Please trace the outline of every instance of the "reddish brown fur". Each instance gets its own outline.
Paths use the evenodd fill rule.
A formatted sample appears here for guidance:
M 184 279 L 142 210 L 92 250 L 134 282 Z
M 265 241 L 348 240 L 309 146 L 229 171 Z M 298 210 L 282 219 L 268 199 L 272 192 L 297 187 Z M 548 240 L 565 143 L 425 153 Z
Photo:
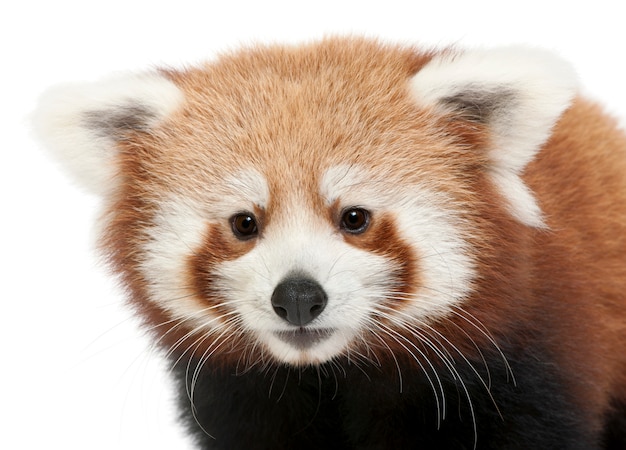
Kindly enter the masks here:
M 582 380 L 595 380 L 595 384 L 585 383 L 586 391 L 580 390 L 578 397 L 582 406 L 602 408 L 606 403 L 609 392 L 626 400 L 626 177 L 626 139 L 613 120 L 607 118 L 598 106 L 580 99 L 565 114 L 547 146 L 529 167 L 527 173 L 528 184 L 535 190 L 548 219 L 548 224 L 553 232 L 539 236 L 532 255 L 539 268 L 531 283 L 540 294 L 552 295 L 563 303 L 555 306 L 561 315 L 569 315 L 568 319 L 553 325 L 563 327 L 560 339 L 553 343 L 555 356 L 569 372 L 579 373 Z
M 528 336 L 547 335 L 541 329 L 550 328 L 552 337 L 548 342 L 551 356 L 568 376 L 580 409 L 587 412 L 589 422 L 598 427 L 611 397 L 626 400 L 626 179 L 626 139 L 613 120 L 607 118 L 597 106 L 579 98 L 559 121 L 550 140 L 526 170 L 524 179 L 536 194 L 547 220 L 548 230 L 529 229 L 514 220 L 501 208 L 499 197 L 486 179 L 476 186 L 482 200 L 475 205 L 485 220 L 477 220 L 477 227 L 481 280 L 478 290 L 466 304 L 465 310 L 483 324 L 497 340 L 524 331 Z M 464 320 L 457 319 L 458 329 L 446 328 L 446 335 L 457 345 L 465 343 L 464 351 L 471 355 L 471 347 L 460 330 L 471 332 Z M 476 340 L 488 347 L 487 336 L 474 335 Z M 525 299 L 521 304 L 513 299 Z M 493 214 L 500 209 L 501 215 Z
M 216 226 L 210 226 L 201 249 L 197 251 L 190 259 L 189 264 L 192 272 L 189 276 L 195 286 L 196 291 L 199 295 L 219 316 L 228 317 L 228 310 L 225 306 L 220 306 L 225 300 L 216 286 L 215 273 L 216 268 L 225 261 L 232 260 L 242 256 L 254 246 L 253 242 L 237 240 L 232 234 L 226 235 L 221 229 Z
M 394 272 L 394 280 L 392 293 L 396 295 L 388 306 L 401 309 L 401 304 L 406 301 L 410 301 L 410 297 L 414 292 L 416 287 L 420 285 L 419 274 L 419 264 L 413 250 L 398 234 L 393 217 L 384 216 L 374 219 L 367 232 L 362 235 L 355 235 L 345 234 L 344 239 L 350 244 L 378 255 L 385 256 L 397 266 Z

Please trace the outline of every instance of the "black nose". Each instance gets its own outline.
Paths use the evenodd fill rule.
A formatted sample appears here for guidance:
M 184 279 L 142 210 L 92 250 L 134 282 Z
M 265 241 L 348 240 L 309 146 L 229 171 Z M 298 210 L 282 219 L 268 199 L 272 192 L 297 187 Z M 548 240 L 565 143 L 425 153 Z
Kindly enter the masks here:
M 315 281 L 305 278 L 287 278 L 277 285 L 272 295 L 271 300 L 273 308 L 277 315 L 292 324 L 298 326 L 303 326 L 314 320 L 323 310 L 327 303 L 327 295 L 321 286 Z

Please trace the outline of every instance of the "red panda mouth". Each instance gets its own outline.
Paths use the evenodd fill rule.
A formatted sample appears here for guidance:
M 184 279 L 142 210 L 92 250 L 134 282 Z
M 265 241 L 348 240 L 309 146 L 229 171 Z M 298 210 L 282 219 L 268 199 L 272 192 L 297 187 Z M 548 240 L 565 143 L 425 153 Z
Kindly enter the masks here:
M 276 336 L 283 341 L 299 349 L 307 349 L 315 345 L 321 341 L 328 338 L 333 334 L 334 330 L 330 329 L 312 329 L 304 327 L 301 327 L 292 331 L 279 331 L 275 332 Z

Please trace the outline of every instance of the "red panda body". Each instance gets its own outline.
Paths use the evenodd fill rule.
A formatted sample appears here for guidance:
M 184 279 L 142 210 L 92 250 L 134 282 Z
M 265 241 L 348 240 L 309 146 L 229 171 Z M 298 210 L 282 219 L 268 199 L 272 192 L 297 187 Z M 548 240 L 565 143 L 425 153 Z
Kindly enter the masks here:
M 130 299 L 177 370 L 186 422 L 202 448 L 283 448 L 610 449 L 626 445 L 626 137 L 598 107 L 579 96 L 572 70 L 559 59 L 540 51 L 523 49 L 426 52 L 356 39 L 332 39 L 305 46 L 256 48 L 229 55 L 198 68 L 171 70 L 56 91 L 43 98 L 38 120 L 41 133 L 73 174 L 105 197 L 102 249 L 128 289 Z

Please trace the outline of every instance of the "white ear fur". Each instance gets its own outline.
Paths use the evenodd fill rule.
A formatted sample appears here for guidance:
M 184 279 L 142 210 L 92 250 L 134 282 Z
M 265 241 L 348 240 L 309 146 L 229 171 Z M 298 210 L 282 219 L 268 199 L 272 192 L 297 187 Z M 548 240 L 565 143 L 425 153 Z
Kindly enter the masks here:
M 93 192 L 103 194 L 114 185 L 115 168 L 113 162 L 116 144 L 127 131 L 140 129 L 147 131 L 173 112 L 182 102 L 183 94 L 174 83 L 157 73 L 120 76 L 93 83 L 70 84 L 53 87 L 40 97 L 39 104 L 32 117 L 35 132 L 74 179 Z
M 570 104 L 577 91 L 577 78 L 571 66 L 550 52 L 522 47 L 505 47 L 491 50 L 475 50 L 459 54 L 442 54 L 437 56 L 416 74 L 410 82 L 410 89 L 417 102 L 424 106 L 433 106 L 444 113 L 471 115 L 468 119 L 487 124 L 492 133 L 492 147 L 490 151 L 492 179 L 508 202 L 510 212 L 521 222 L 534 227 L 544 227 L 541 211 L 529 189 L 525 186 L 520 177 L 521 173 L 547 140 L 555 123 Z

